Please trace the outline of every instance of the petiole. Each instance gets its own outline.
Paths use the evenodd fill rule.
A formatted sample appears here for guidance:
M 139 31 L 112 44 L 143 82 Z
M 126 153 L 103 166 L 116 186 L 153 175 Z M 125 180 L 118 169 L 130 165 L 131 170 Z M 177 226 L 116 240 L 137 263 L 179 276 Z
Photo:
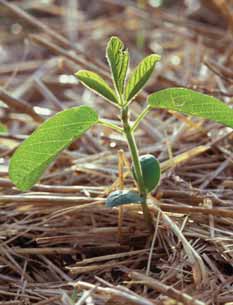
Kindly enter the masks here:
M 137 128 L 140 123 L 149 112 L 151 109 L 152 108 L 148 105 L 140 114 L 134 122 L 131 128 L 132 132 L 134 132 Z
M 112 123 L 107 120 L 103 119 L 99 119 L 98 123 L 106 127 L 108 127 L 116 131 L 117 131 L 117 132 L 122 134 L 123 132 L 123 128 L 120 127 Z

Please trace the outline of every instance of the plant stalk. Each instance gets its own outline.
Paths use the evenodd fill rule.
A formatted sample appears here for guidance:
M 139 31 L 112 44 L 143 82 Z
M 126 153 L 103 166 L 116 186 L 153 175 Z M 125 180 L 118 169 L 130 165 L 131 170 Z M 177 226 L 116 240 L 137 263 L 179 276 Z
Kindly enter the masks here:
M 140 194 L 143 198 L 145 202 L 141 204 L 145 221 L 150 231 L 153 232 L 154 230 L 153 221 L 149 210 L 147 204 L 147 193 L 145 189 L 144 183 L 141 166 L 139 159 L 138 151 L 134 135 L 131 128 L 129 124 L 128 115 L 128 107 L 124 107 L 122 110 L 121 117 L 121 121 L 122 119 L 124 133 L 127 139 L 128 144 L 131 155 L 132 161 L 134 165 L 135 173 Z

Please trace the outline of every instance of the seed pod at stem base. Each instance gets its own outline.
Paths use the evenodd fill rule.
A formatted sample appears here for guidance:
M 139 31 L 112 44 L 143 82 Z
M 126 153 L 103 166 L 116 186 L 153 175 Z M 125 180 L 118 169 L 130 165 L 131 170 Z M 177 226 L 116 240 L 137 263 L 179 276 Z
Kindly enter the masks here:
M 139 157 L 139 158 L 141 166 L 144 183 L 145 188 L 148 194 L 149 193 L 158 185 L 158 184 L 160 180 L 160 173 L 161 175 L 160 165 L 159 161 L 152 155 L 151 154 L 147 154 L 145 155 Z M 132 167 L 132 170 L 134 178 L 137 181 L 135 170 L 133 165 Z

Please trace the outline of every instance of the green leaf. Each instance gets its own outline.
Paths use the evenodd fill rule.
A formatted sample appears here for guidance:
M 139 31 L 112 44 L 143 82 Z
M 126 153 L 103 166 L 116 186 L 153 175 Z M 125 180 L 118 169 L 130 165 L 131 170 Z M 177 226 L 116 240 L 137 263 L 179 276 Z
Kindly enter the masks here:
M 168 88 L 154 93 L 148 97 L 148 102 L 151 107 L 156 108 L 161 108 L 173 110 L 179 112 L 190 115 L 212 120 L 227 126 L 233 127 L 233 110 L 225 104 L 217 99 L 211 96 L 194 91 L 189 89 L 183 88 Z
M 79 106 L 81 107 L 76 107 L 60 112 L 45 122 L 22 143 L 16 151 L 10 162 L 9 169 L 9 174 L 12 181 L 20 190 L 25 191 L 31 188 L 35 184 L 51 162 L 53 162 L 59 153 L 96 123 L 98 122 L 98 115 L 93 109 L 87 106 Z
M 104 80 L 97 74 L 93 72 L 86 70 L 81 70 L 76 73 L 75 74 L 75 75 L 81 82 L 84 85 L 95 92 L 111 102 L 115 103 L 119 103 L 118 102 L 117 98 L 114 92 Z
M 127 102 L 133 99 L 143 88 L 153 72 L 155 67 L 155 64 L 160 60 L 160 56 L 155 54 L 152 54 L 143 59 L 132 73 L 127 84 L 126 88 L 125 97 Z
M 111 37 L 111 38 L 108 43 L 106 50 L 106 55 L 109 65 L 111 69 L 114 85 L 119 95 L 122 95 L 124 91 L 124 86 L 126 75 L 128 68 L 129 59 L 129 55 L 127 50 L 124 51 L 124 45 L 122 41 L 119 38 L 115 37 Z
M 0 134 L 8 133 L 6 132 L 8 131 L 6 126 L 4 124 L 0 123 Z

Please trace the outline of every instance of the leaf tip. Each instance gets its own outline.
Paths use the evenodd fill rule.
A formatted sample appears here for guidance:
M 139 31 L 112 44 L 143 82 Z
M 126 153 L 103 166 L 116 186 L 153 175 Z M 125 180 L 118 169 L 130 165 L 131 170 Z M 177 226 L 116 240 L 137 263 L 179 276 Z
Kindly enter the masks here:
M 124 44 L 119 37 L 115 36 L 111 36 L 107 44 L 106 49 L 106 55 L 107 59 L 108 59 L 112 52 L 117 51 L 123 51 L 124 45 Z
M 149 56 L 151 56 L 155 59 L 153 60 L 159 61 L 161 58 L 162 57 L 158 54 L 152 54 Z
M 80 80 L 81 77 L 85 75 L 87 71 L 85 70 L 80 70 L 75 73 L 73 74 Z
M 117 42 L 123 45 L 123 43 L 119 37 L 117 36 L 111 36 L 108 42 L 108 44 L 114 43 Z

